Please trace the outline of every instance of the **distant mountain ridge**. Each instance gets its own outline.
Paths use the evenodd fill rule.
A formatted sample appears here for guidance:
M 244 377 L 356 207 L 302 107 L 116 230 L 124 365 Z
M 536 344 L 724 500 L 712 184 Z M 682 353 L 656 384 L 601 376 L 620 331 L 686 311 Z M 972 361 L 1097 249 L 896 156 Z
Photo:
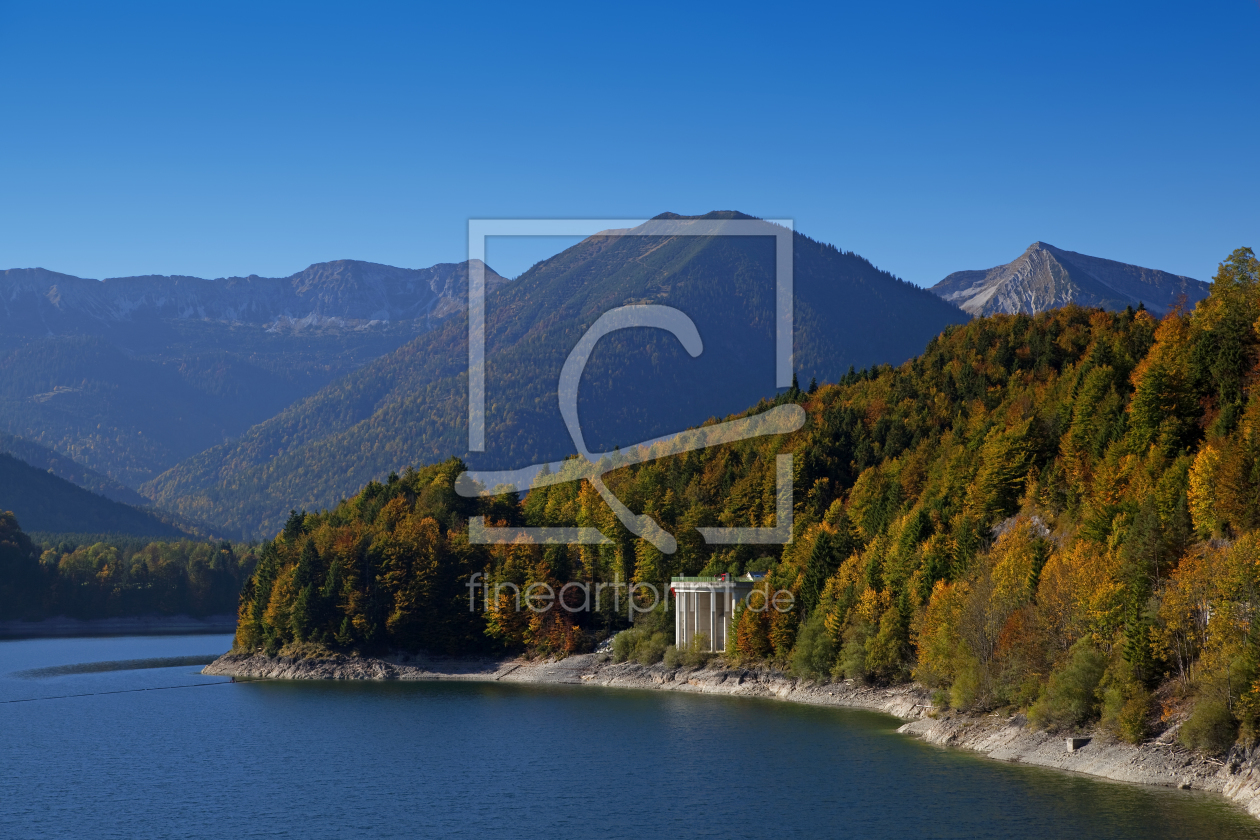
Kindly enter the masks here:
M 422 269 L 408 269 L 354 260 L 318 263 L 285 278 L 237 277 L 210 280 L 187 276 L 141 276 L 91 280 L 37 268 L 0 271 L 0 320 L 7 330 L 50 335 L 83 334 L 101 326 L 150 320 L 197 320 L 241 324 L 303 326 L 352 326 L 443 317 L 461 309 L 467 294 L 468 262 L 445 263 Z M 487 266 L 487 287 L 493 290 L 507 281 Z
M 154 276 L 90 280 L 40 269 L 16 269 L 0 272 L 0 431 L 30 441 L 133 489 L 182 460 L 239 435 L 339 377 L 390 352 L 466 307 L 468 263 L 441 264 L 425 269 L 403 269 L 353 259 L 316 264 L 286 278 L 230 278 L 222 280 Z M 486 283 L 491 291 L 508 282 L 487 266 Z
M 1156 314 L 1163 315 L 1181 301 L 1191 307 L 1209 294 L 1210 285 L 1192 278 L 1064 250 L 1039 241 L 1010 263 L 989 269 L 954 272 L 932 287 L 930 291 L 975 316 L 1004 313 L 1034 314 L 1072 303 L 1115 311 L 1141 304 Z
M 770 236 L 643 236 L 607 230 L 539 263 L 486 300 L 486 452 L 466 456 L 478 468 L 513 468 L 564 457 L 574 449 L 558 412 L 556 390 L 560 368 L 575 343 L 601 314 L 621 305 L 651 303 L 678 308 L 694 319 L 706 349 L 692 359 L 673 336 L 661 330 L 626 330 L 601 338 L 583 375 L 578 406 L 587 443 L 597 450 L 609 450 L 737 412 L 775 394 L 774 360 L 775 240 Z M 273 534 L 292 508 L 325 508 L 390 472 L 467 453 L 467 321 L 457 317 L 296 403 L 240 438 L 193 456 L 141 488 L 161 505 L 247 537 Z M 803 387 L 812 378 L 835 381 L 849 369 L 884 363 L 899 364 L 916 355 L 947 326 L 968 320 L 963 312 L 926 291 L 878 269 L 862 257 L 794 233 L 795 369 Z M 665 214 L 656 218 L 682 223 L 751 217 L 724 210 L 699 217 Z

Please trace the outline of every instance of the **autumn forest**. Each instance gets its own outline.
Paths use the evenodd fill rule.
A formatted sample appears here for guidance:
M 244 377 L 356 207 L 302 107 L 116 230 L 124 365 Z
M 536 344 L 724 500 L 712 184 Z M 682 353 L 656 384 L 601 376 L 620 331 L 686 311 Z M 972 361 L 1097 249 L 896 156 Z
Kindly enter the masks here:
M 586 651 L 618 632 L 617 654 L 651 664 L 671 654 L 673 620 L 667 604 L 632 620 L 625 603 L 588 610 L 518 610 L 508 592 L 470 609 L 468 581 L 475 573 L 494 584 L 649 581 L 665 591 L 672 576 L 765 572 L 760 588 L 792 591 L 793 610 L 737 610 L 728 661 L 770 664 L 811 680 L 917 681 L 930 688 L 940 709 L 1020 709 L 1039 727 L 1069 729 L 1100 723 L 1121 738 L 1140 742 L 1172 715 L 1190 713 L 1180 735 L 1186 745 L 1214 752 L 1260 734 L 1260 514 L 1260 261 L 1241 248 L 1220 265 L 1209 299 L 1158 319 L 1143 309 L 1114 312 L 1068 307 L 1036 315 L 994 315 L 948 329 L 901 367 L 849 371 L 838 383 L 788 389 L 773 402 L 801 404 L 809 417 L 802 430 L 649 461 L 608 474 L 607 487 L 633 511 L 647 513 L 677 538 L 677 551 L 668 555 L 628 532 L 585 480 L 537 488 L 522 496 L 460 498 L 453 487 L 464 466 L 455 459 L 368 484 L 358 495 L 323 513 L 293 513 L 281 533 L 261 546 L 240 597 L 237 649 L 276 652 L 420 650 L 457 655 L 518 652 L 559 656 Z M 708 547 L 696 527 L 775 524 L 775 456 L 793 453 L 794 539 L 785 546 Z M 612 539 L 601 545 L 470 545 L 467 518 L 479 514 L 491 525 L 593 526 Z

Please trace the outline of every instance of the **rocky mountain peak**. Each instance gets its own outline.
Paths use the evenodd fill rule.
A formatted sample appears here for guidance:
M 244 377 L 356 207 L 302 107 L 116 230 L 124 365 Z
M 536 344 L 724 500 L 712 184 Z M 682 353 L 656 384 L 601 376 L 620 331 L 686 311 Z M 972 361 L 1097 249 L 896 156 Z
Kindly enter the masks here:
M 977 317 L 997 313 L 1036 313 L 1070 304 L 1114 310 L 1141 304 L 1156 314 L 1164 314 L 1183 300 L 1190 305 L 1207 296 L 1210 286 L 1192 278 L 1061 249 L 1042 241 L 1034 241 L 1015 261 L 989 269 L 954 272 L 931 288 L 934 293 Z

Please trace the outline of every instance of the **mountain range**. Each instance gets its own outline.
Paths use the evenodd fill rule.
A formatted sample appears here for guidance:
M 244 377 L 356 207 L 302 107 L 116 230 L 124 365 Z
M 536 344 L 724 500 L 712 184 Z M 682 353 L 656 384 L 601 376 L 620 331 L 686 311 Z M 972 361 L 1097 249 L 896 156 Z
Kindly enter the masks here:
M 0 430 L 57 452 L 133 488 L 189 457 L 241 434 L 296 401 L 398 347 L 466 306 L 468 264 L 444 264 L 417 270 L 344 260 L 314 265 L 287 278 L 230 278 L 214 281 L 188 277 L 132 277 L 95 281 L 38 269 L 9 270 L 0 274 Z M 487 287 L 495 289 L 508 281 L 486 268 Z
M 558 411 L 557 380 L 569 351 L 600 314 L 620 305 L 651 303 L 679 308 L 694 320 L 706 349 L 693 359 L 668 332 L 646 329 L 624 330 L 600 340 L 582 378 L 577 407 L 587 443 L 595 450 L 610 450 L 736 412 L 776 394 L 774 367 L 775 239 L 771 236 L 646 236 L 612 230 L 592 237 L 537 265 L 486 299 L 486 451 L 467 453 L 467 324 L 459 316 L 294 404 L 241 437 L 189 459 L 141 487 L 156 502 L 188 517 L 210 521 L 233 535 L 273 534 L 293 507 L 324 508 L 393 470 L 460 455 L 477 468 L 513 468 L 562 458 L 575 451 Z M 793 236 L 795 299 L 794 367 L 801 381 L 838 379 L 850 368 L 906 361 L 949 325 L 965 322 L 969 316 L 928 292 L 879 270 L 861 257 L 797 234 Z M 686 223 L 751 217 L 724 211 L 696 218 L 665 214 L 656 219 Z
M 973 315 L 980 316 L 998 313 L 1036 313 L 1074 303 L 1081 306 L 1115 310 L 1141 306 L 1161 316 L 1179 304 L 1189 308 L 1209 294 L 1209 284 L 1188 277 L 1063 250 L 1042 242 L 1035 242 L 1013 262 L 986 270 L 956 271 L 931 287 L 931 291 Z
M 40 336 L 109 334 L 121 327 L 131 330 L 140 325 L 175 321 L 257 325 L 275 329 L 297 329 L 317 327 L 361 327 L 394 322 L 432 321 L 458 311 L 467 297 L 467 263 L 443 263 L 424 269 L 409 269 L 352 260 L 316 264 L 285 278 L 234 277 L 211 280 L 186 276 L 138 276 L 93 280 L 53 272 L 41 268 L 0 271 L 0 320 L 7 326 L 4 334 L 9 341 L 26 336 Z M 495 289 L 507 280 L 486 268 L 487 289 Z
M 775 237 L 685 235 L 686 225 L 753 218 L 727 210 L 696 217 L 665 213 L 653 221 L 680 225 L 678 235 L 639 236 L 640 231 L 605 231 L 541 262 L 512 282 L 486 267 L 486 449 L 467 452 L 467 262 L 414 270 L 350 260 L 316 264 L 287 278 L 133 277 L 94 281 L 34 268 L 0 273 L 0 448 L 37 468 L 129 505 L 151 501 L 184 521 L 205 522 L 223 536 L 251 538 L 273 534 L 293 508 L 324 508 L 395 470 L 460 455 L 475 469 L 516 468 L 566 457 L 574 451 L 555 399 L 559 372 L 571 348 L 602 313 L 626 304 L 666 304 L 692 317 L 705 346 L 693 359 L 667 331 L 627 329 L 600 339 L 580 381 L 578 410 L 587 445 L 597 451 L 628 445 L 739 411 L 775 393 Z M 1043 311 L 1069 302 L 1112 309 L 1143 305 L 1157 314 L 1204 297 L 1209 286 L 1197 280 L 1035 244 L 1017 260 L 991 270 L 953 273 L 928 291 L 899 280 L 856 254 L 793 233 L 794 305 L 793 367 L 801 382 L 838 380 L 848 369 L 900 363 L 920 353 L 932 337 L 978 313 Z

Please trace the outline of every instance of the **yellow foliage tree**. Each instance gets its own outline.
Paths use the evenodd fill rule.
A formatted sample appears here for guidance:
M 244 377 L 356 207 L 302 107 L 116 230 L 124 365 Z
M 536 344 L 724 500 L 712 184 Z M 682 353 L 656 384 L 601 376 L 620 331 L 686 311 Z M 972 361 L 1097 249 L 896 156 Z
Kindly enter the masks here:
M 1217 507 L 1215 497 L 1215 486 L 1221 462 L 1221 455 L 1217 448 L 1209 444 L 1200 449 L 1190 469 L 1187 496 L 1188 505 L 1195 528 L 1206 537 L 1221 532 L 1221 523 L 1217 513 Z

